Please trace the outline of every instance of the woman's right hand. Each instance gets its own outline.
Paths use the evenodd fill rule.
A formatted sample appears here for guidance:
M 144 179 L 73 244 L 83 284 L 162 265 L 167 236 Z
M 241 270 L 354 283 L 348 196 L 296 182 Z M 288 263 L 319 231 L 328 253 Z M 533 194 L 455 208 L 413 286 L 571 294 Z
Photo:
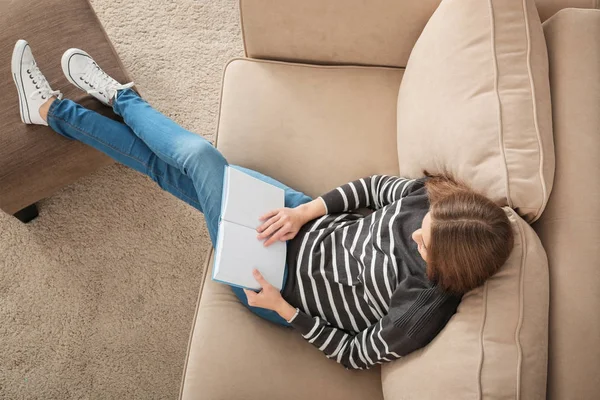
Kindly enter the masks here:
M 264 245 L 266 247 L 278 241 L 285 241 L 293 239 L 297 234 L 302 226 L 307 222 L 305 214 L 300 207 L 295 208 L 282 208 L 270 211 L 259 219 L 265 222 L 257 228 L 258 236 L 256 237 L 260 240 L 267 239 Z

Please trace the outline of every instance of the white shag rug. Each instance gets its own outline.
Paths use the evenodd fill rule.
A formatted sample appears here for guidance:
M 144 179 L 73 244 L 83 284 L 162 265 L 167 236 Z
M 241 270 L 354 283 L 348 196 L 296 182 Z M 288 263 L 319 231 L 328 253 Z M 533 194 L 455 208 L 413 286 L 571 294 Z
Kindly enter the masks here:
M 202 214 L 164 192 L 145 176 L 116 164 L 81 180 L 40 203 L 40 217 L 27 226 L 0 212 L 0 399 L 175 399 L 178 395 L 188 340 L 203 270 L 203 261 L 210 244 Z M 143 95 L 153 106 L 185 127 L 214 141 L 223 66 L 230 58 L 243 55 L 237 0 L 91 0 L 92 4 L 121 58 Z M 93 55 L 93 48 L 85 49 Z

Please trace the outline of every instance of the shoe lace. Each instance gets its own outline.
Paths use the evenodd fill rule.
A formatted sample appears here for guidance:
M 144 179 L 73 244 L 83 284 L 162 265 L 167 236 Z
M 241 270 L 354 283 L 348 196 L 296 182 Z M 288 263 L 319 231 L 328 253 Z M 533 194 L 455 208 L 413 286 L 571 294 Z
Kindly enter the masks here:
M 30 98 L 34 100 L 40 98 L 44 99 L 48 99 L 53 96 L 55 96 L 59 99 L 62 99 L 62 95 L 60 91 L 56 90 L 52 90 L 47 80 L 43 74 L 37 66 L 36 62 L 33 60 L 27 69 L 33 81 L 33 84 L 36 85 L 36 90 L 30 93 Z
M 124 85 L 120 84 L 100 68 L 94 60 L 90 60 L 83 74 L 83 80 L 89 84 L 93 89 L 87 91 L 88 94 L 100 94 L 102 95 L 106 93 L 109 98 L 113 97 L 117 90 L 127 89 L 133 86 L 133 82 Z

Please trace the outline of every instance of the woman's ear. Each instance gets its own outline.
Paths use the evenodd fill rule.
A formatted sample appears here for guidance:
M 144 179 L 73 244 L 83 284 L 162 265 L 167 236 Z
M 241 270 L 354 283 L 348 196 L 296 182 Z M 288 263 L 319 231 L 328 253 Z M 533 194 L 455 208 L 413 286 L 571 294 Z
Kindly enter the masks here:
M 421 234 L 421 227 L 413 232 L 411 236 L 414 241 L 418 244 L 419 242 L 419 238 Z

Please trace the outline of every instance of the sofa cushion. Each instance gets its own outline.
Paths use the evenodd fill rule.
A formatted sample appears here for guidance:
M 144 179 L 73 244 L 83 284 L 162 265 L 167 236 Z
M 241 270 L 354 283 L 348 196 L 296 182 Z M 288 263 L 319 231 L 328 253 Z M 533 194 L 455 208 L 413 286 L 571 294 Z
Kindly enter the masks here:
M 392 363 L 382 365 L 382 380 L 385 400 L 456 398 L 454 399 L 545 399 L 549 295 L 547 262 L 546 253 L 533 229 L 509 207 L 503 207 L 513 226 L 515 238 L 515 247 L 505 265 L 481 287 L 465 294 L 457 311 L 442 331 L 428 346 Z
M 376 368 L 369 371 L 349 371 L 333 361 L 328 359 L 291 328 L 285 328 L 263 320 L 253 314 L 242 305 L 229 287 L 211 280 L 211 274 L 207 273 L 192 332 L 180 398 L 184 400 L 221 400 L 240 399 L 255 400 L 278 399 L 302 400 L 311 399 L 345 400 L 382 399 L 380 369 Z M 206 271 L 211 271 L 213 261 L 211 256 L 206 265 Z
M 315 66 L 242 59 L 235 59 L 226 66 L 222 90 L 217 146 L 232 163 L 258 170 L 314 197 L 353 179 L 375 173 L 398 174 L 395 121 L 397 93 L 403 70 L 380 68 Z M 383 399 L 379 367 L 367 372 L 353 372 L 328 359 L 297 333 L 261 320 L 248 312 L 226 286 L 215 283 L 207 277 L 191 338 L 182 390 L 183 399 L 246 399 Z M 209 272 L 213 266 L 210 262 L 206 267 Z
M 375 173 L 398 174 L 395 130 L 397 92 L 403 71 L 399 69 L 333 66 L 315 66 L 243 59 L 234 59 L 227 65 L 224 75 L 217 146 L 231 163 L 258 170 L 314 197 L 359 177 Z
M 533 0 L 518 1 L 444 0 L 428 22 L 412 51 L 400 89 L 398 100 L 398 151 L 401 175 L 412 177 L 421 176 L 424 168 L 434 172 L 446 169 L 470 183 L 501 206 L 510 206 L 529 222 L 536 220 L 542 213 L 552 188 L 554 164 L 547 54 L 542 28 Z
M 63 75 L 60 60 L 64 51 L 71 47 L 87 49 L 107 73 L 122 81 L 131 81 L 128 76 L 92 8 L 87 0 L 41 0 L 0 1 L 0 94 L 0 119 L 2 123 L 0 134 L 0 209 L 12 214 L 24 207 L 52 194 L 78 178 L 112 162 L 109 158 L 81 143 L 69 140 L 52 132 L 49 127 L 23 124 L 20 119 L 17 91 L 10 72 L 12 51 L 17 39 L 26 39 L 30 44 L 37 62 L 53 89 L 62 91 L 65 96 L 107 116 L 115 117 L 112 111 L 70 84 Z
M 600 201 L 600 141 L 600 10 L 585 10 L 567 9 L 559 12 L 543 25 L 548 46 L 553 109 L 554 136 L 556 149 L 556 175 L 554 188 L 546 209 L 540 219 L 533 225 L 548 253 L 551 285 L 550 334 L 548 382 L 548 399 L 597 399 L 600 388 L 600 342 Z

